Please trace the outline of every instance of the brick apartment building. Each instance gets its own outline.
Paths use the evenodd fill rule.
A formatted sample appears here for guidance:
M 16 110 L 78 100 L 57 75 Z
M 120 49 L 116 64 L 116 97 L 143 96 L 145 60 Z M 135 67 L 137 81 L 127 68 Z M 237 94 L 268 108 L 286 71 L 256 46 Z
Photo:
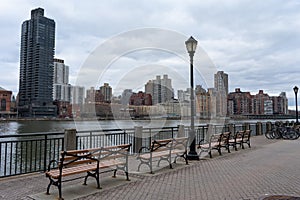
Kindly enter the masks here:
M 270 96 L 267 94 L 262 91 L 264 90 L 259 90 L 258 94 L 252 95 L 248 92 L 243 92 L 239 89 L 241 88 L 236 88 L 234 92 L 229 93 L 227 97 L 228 109 L 228 115 L 261 115 L 284 114 L 288 114 L 288 101 L 286 96 L 284 92 L 283 92 L 278 96 Z

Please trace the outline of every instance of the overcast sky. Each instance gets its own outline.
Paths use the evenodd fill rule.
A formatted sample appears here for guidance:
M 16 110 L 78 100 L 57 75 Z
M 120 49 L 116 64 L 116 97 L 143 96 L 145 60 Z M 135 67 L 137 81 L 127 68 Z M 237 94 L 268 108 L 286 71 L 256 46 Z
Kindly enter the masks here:
M 24 20 L 30 19 L 30 10 L 39 7 L 45 8 L 45 16 L 56 21 L 56 38 L 55 57 L 64 59 L 66 64 L 70 66 L 70 83 L 75 85 L 78 75 L 89 59 L 91 54 L 97 50 L 104 43 L 133 30 L 148 28 L 155 28 L 177 32 L 188 39 L 191 35 L 198 40 L 198 44 L 206 53 L 217 70 L 221 70 L 229 74 L 229 91 L 232 92 L 236 88 L 256 94 L 261 88 L 270 95 L 278 95 L 283 91 L 287 93 L 290 106 L 294 105 L 294 94 L 292 88 L 296 85 L 300 86 L 299 76 L 300 72 L 300 1 L 296 0 L 207 0 L 203 1 L 189 0 L 125 1 L 102 1 L 94 0 L 84 1 L 68 0 L 62 1 L 54 0 L 50 1 L 8 0 L 2 0 L 0 7 L 0 66 L 1 72 L 0 87 L 10 90 L 16 95 L 18 91 L 20 39 L 21 25 Z M 129 72 L 121 74 L 131 80 L 128 73 L 137 68 L 129 68 L 138 65 L 145 69 L 156 68 L 161 69 L 153 73 L 161 75 L 169 72 L 166 68 L 185 66 L 187 62 L 178 55 L 172 57 L 165 52 L 160 54 L 156 51 L 144 49 L 138 52 L 121 55 L 118 59 L 113 61 L 109 68 L 112 71 L 121 67 Z M 112 82 L 118 75 L 112 73 L 101 80 L 96 85 L 102 85 L 101 81 L 109 81 L 112 86 L 121 89 L 128 87 L 121 80 L 117 83 Z M 180 88 L 180 83 L 175 84 L 180 75 L 188 78 L 190 68 L 186 67 L 187 72 L 179 71 L 175 74 L 170 73 L 169 77 L 174 80 L 175 90 L 184 89 L 185 85 Z M 140 89 L 150 78 L 154 79 L 156 75 L 152 74 L 140 83 L 140 87 L 134 85 L 132 89 Z M 196 78 L 195 84 L 206 85 Z M 195 62 L 200 57 L 195 55 Z M 185 52 L 184 41 L 182 47 Z

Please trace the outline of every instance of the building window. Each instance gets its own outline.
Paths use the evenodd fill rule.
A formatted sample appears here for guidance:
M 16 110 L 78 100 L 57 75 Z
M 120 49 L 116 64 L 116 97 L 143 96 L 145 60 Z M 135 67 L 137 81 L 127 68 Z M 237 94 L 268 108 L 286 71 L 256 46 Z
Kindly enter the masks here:
M 1 99 L 1 109 L 0 107 L 1 111 L 6 111 L 6 99 Z

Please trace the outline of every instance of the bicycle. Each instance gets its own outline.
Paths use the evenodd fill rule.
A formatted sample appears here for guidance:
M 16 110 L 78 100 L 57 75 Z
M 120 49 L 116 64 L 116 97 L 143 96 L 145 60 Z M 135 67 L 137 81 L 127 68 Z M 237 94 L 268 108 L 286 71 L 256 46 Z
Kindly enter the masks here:
M 269 139 L 279 139 L 294 140 L 299 138 L 300 136 L 300 127 L 299 125 L 289 126 L 284 125 L 282 122 L 275 122 L 275 124 L 271 130 L 265 133 L 265 137 Z
M 299 138 L 300 136 L 299 128 L 296 124 L 296 126 L 292 126 L 286 127 L 286 132 L 285 130 L 282 134 L 282 137 L 283 139 L 294 140 Z

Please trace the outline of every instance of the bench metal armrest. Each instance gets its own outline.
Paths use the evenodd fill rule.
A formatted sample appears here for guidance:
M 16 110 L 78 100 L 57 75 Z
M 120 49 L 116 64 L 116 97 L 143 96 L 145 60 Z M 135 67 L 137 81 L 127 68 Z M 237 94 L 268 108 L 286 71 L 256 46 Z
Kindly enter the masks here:
M 208 141 L 204 139 L 203 139 L 199 141 L 198 146 L 201 146 L 199 145 L 204 144 L 208 143 Z
M 51 165 L 54 163 L 55 163 L 57 167 L 58 167 L 61 162 L 56 160 L 51 160 L 48 165 L 47 170 L 48 171 L 52 170 L 51 169 Z
M 146 153 L 149 153 L 151 149 L 148 147 L 143 146 L 139 149 L 138 153 L 141 154 L 143 149 L 145 149 L 149 152 Z

